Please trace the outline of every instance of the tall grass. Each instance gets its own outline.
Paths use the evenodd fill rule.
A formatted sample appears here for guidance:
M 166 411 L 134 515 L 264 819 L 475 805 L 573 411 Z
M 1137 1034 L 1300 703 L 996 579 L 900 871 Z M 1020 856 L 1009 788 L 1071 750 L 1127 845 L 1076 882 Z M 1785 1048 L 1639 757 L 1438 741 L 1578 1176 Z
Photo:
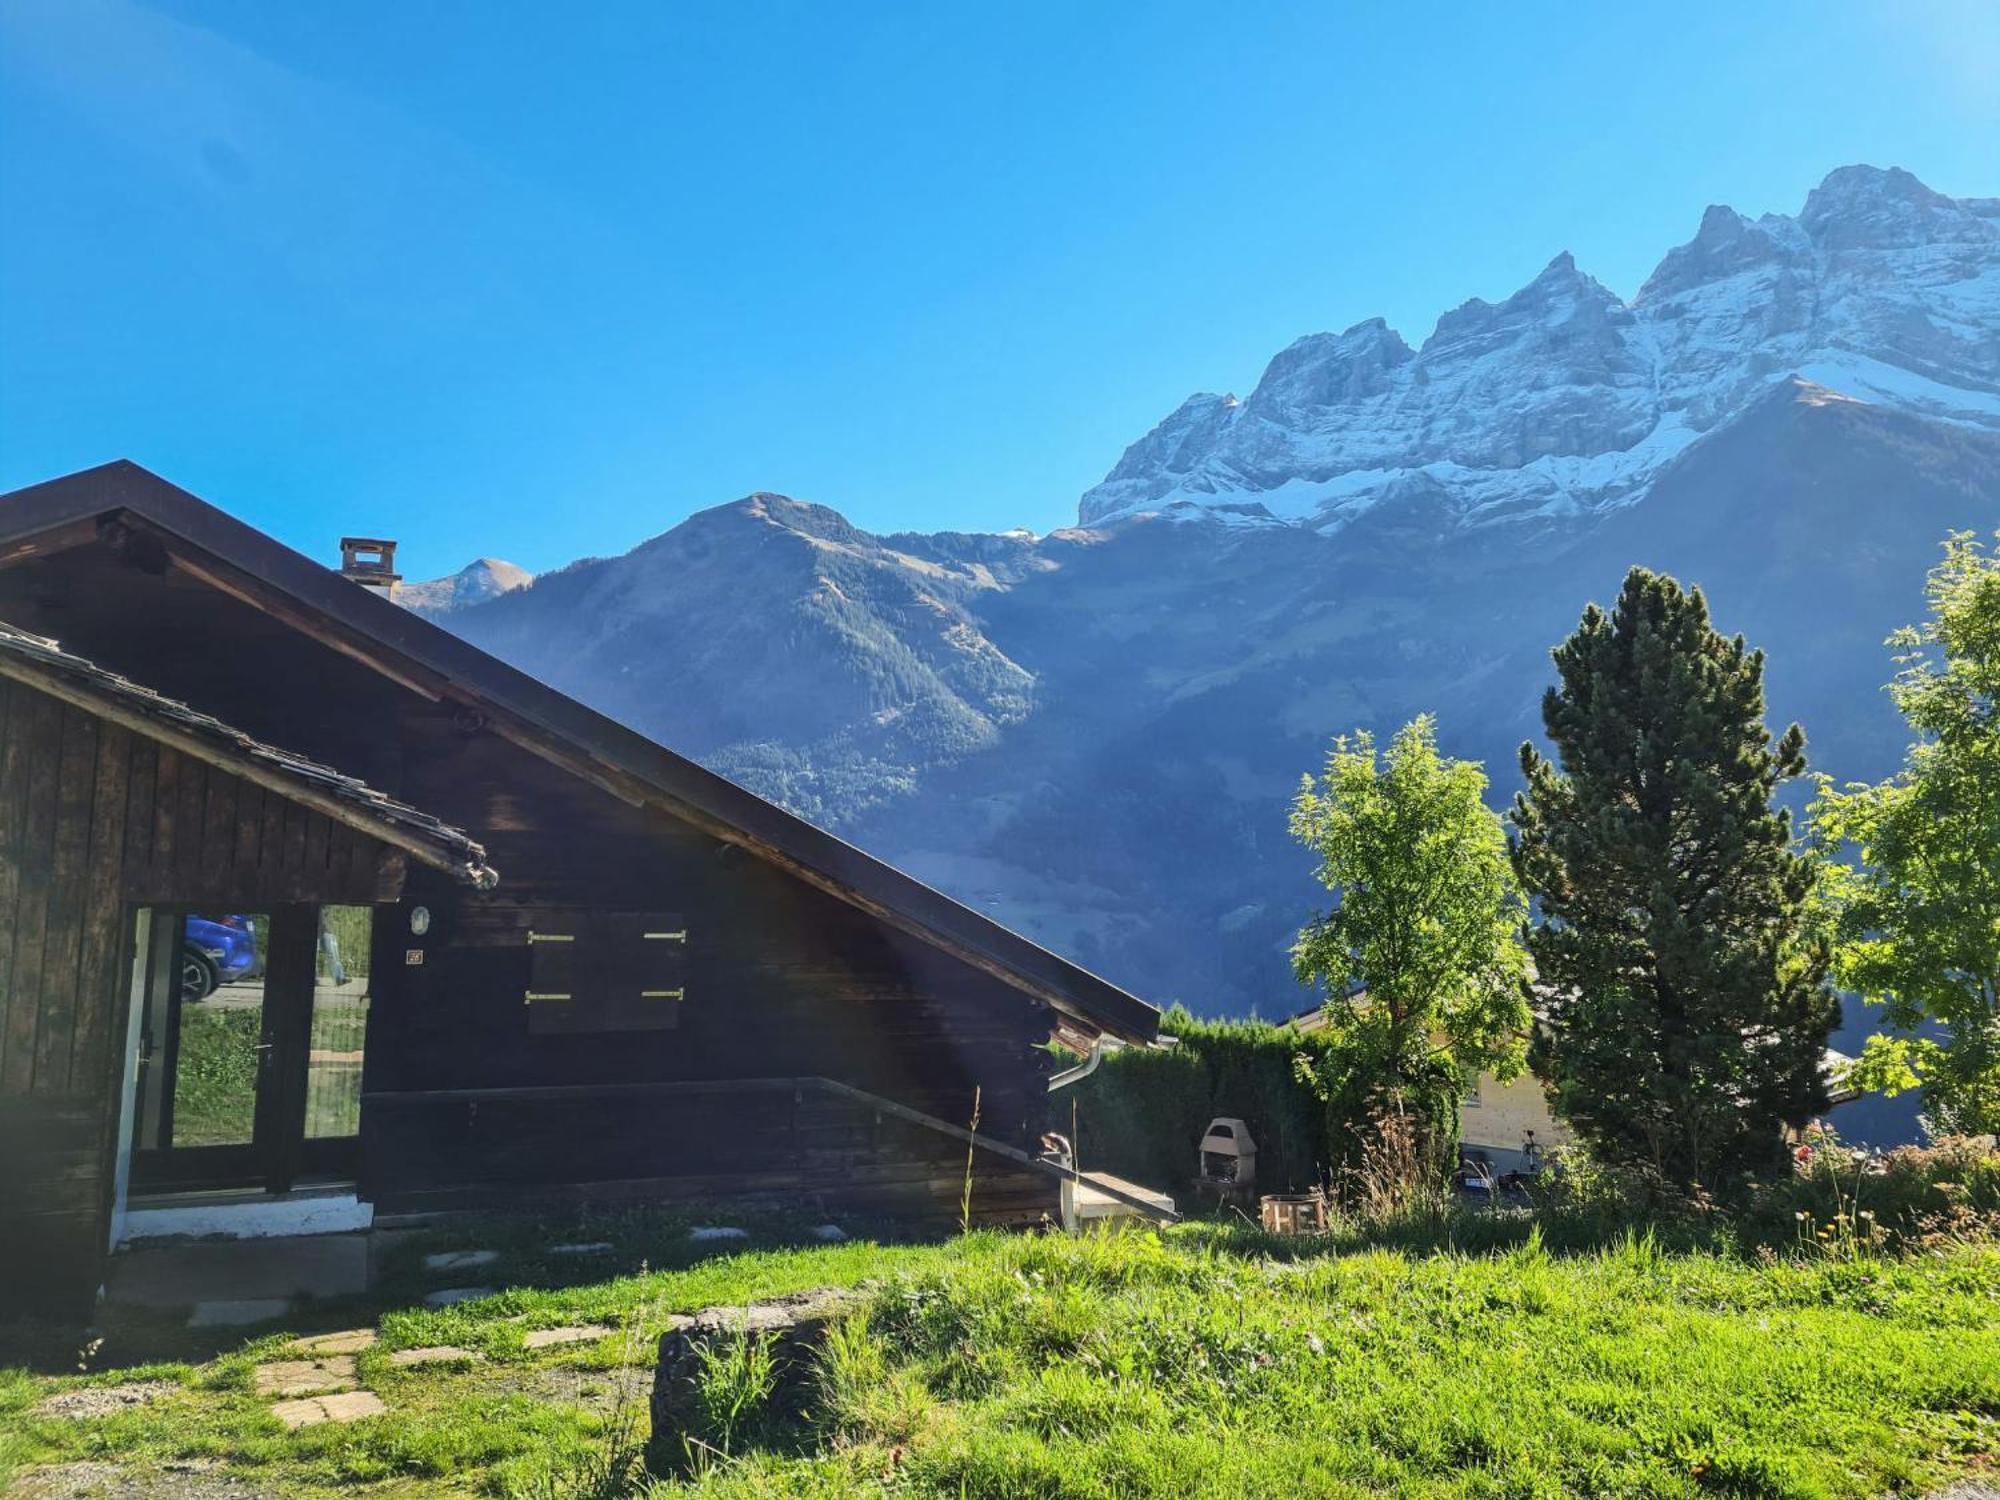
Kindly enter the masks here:
M 968 1141 L 961 1197 L 959 1222 L 960 1234 L 970 1234 L 972 1226 L 972 1206 L 975 1153 L 975 1142 Z M 976 1084 L 969 1127 L 970 1133 L 976 1136 L 981 1121 L 982 1105 L 981 1088 Z
M 752 1334 L 745 1328 L 700 1346 L 695 1381 L 701 1425 L 699 1433 L 683 1435 L 683 1440 L 710 1454 L 730 1455 L 745 1432 L 766 1416 L 767 1405 L 778 1383 L 771 1339 Z

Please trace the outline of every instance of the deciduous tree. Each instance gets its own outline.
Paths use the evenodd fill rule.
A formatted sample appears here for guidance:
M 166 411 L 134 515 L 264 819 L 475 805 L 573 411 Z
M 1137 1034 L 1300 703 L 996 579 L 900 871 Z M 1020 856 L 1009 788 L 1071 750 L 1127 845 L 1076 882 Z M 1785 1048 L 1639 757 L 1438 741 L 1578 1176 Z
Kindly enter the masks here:
M 1922 1084 L 1927 1113 L 1934 1129 L 1975 1135 L 2000 1130 L 2000 559 L 1966 533 L 1954 535 L 1928 581 L 1929 619 L 1889 638 L 1901 667 L 1889 690 L 1915 736 L 1901 772 L 1879 784 L 1838 790 L 1823 777 L 1812 813 L 1814 830 L 1830 857 L 1849 850 L 1855 863 L 1834 866 L 1828 892 L 1836 923 L 1835 974 L 1841 984 L 1881 1003 L 1890 1034 L 1872 1037 L 1851 1077 L 1858 1084 L 1892 1093 Z
M 1527 1024 L 1526 955 L 1518 934 L 1525 907 L 1508 862 L 1504 826 L 1483 799 L 1488 780 L 1479 764 L 1439 756 L 1433 720 L 1426 715 L 1405 726 L 1382 754 L 1368 733 L 1336 740 L 1320 777 L 1305 777 L 1289 817 L 1292 833 L 1319 856 L 1318 877 L 1336 897 L 1334 907 L 1301 930 L 1292 954 L 1300 981 L 1325 988 L 1332 1049 L 1312 1080 L 1326 1096 L 1345 1101 L 1354 1117 L 1393 1112 L 1408 1117 L 1436 1156 L 1455 1139 L 1457 1107 L 1471 1079 L 1486 1068 L 1510 1078 L 1521 1070 Z

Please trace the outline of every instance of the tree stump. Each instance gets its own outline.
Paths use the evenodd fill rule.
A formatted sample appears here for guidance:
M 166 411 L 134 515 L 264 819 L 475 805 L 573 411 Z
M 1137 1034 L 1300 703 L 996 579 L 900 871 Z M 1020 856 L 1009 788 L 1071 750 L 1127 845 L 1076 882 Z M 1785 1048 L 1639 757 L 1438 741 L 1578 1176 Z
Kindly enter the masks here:
M 863 1292 L 830 1287 L 743 1306 L 711 1307 L 693 1315 L 677 1317 L 660 1339 L 651 1403 L 653 1441 L 659 1454 L 672 1457 L 681 1436 L 703 1437 L 704 1417 L 700 1387 L 705 1352 L 724 1340 L 742 1337 L 769 1348 L 776 1377 L 769 1402 L 786 1415 L 803 1410 L 809 1400 L 816 1355 L 830 1324 L 865 1300 Z

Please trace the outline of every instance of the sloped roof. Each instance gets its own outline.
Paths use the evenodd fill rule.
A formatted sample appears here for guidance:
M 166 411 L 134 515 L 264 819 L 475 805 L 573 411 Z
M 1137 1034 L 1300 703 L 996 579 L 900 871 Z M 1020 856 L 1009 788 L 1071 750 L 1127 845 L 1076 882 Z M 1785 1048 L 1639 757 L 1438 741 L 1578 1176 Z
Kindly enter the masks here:
M 1099 1032 L 1144 1042 L 1156 1036 L 1160 1011 L 1138 998 L 758 796 L 508 665 L 429 621 L 396 606 L 131 462 L 123 460 L 0 496 L 0 566 L 22 557 L 57 552 L 95 539 L 101 526 L 119 520 L 149 528 L 176 556 L 218 565 L 263 608 L 326 630 L 338 647 L 395 676 L 422 681 L 494 712 L 494 724 L 578 776 L 662 808 L 1047 1003 L 1063 1017 Z
M 263 742 L 211 716 L 62 649 L 59 643 L 0 622 L 0 675 L 46 691 L 204 761 L 244 775 L 370 834 L 479 889 L 493 888 L 499 876 L 486 861 L 486 851 L 469 834 L 330 767 Z

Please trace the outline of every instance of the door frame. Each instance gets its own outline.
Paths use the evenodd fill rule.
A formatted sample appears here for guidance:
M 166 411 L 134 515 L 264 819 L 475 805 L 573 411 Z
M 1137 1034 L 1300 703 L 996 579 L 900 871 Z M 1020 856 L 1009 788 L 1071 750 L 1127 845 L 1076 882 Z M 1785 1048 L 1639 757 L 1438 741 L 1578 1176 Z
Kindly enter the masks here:
M 259 1188 L 271 1194 L 286 1193 L 301 1176 L 351 1176 L 358 1163 L 358 1137 L 307 1140 L 305 1132 L 312 1012 L 316 986 L 320 903 L 249 902 L 233 904 L 268 916 L 252 1139 L 246 1143 L 178 1147 L 171 1143 L 181 1001 L 179 967 L 184 917 L 214 911 L 214 903 L 142 904 L 154 914 L 149 952 L 145 956 L 147 990 L 165 984 L 166 1008 L 165 1040 L 149 1053 L 141 1046 L 141 1065 L 126 1106 L 143 1113 L 151 1090 L 165 1090 L 156 1107 L 167 1146 L 145 1146 L 135 1130 L 131 1161 L 131 1188 L 136 1194 L 218 1188 Z M 135 926 L 140 905 L 130 908 L 129 923 Z

